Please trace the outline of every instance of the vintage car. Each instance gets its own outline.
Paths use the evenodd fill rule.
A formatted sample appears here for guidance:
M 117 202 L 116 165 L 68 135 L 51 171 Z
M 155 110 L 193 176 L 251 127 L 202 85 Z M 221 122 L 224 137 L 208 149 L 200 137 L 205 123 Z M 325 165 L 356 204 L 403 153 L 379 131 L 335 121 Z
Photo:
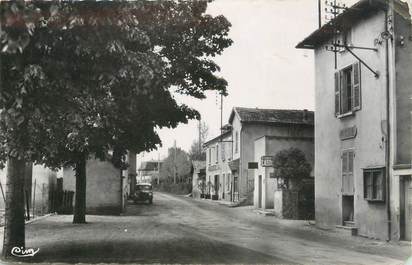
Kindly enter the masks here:
M 153 198 L 152 185 L 147 183 L 142 183 L 136 185 L 135 193 L 133 197 L 133 200 L 135 203 L 140 202 L 145 202 L 147 201 L 148 203 L 152 204 Z

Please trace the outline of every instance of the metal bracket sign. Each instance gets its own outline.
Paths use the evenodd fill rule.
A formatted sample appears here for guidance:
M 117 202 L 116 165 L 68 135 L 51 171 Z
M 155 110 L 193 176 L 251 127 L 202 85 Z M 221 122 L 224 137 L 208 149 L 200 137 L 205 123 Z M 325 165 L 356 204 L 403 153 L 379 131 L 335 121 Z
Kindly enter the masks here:
M 258 169 L 258 162 L 248 162 L 248 169 Z
M 261 159 L 261 166 L 264 167 L 273 167 L 274 165 L 274 157 L 272 156 L 262 156 Z

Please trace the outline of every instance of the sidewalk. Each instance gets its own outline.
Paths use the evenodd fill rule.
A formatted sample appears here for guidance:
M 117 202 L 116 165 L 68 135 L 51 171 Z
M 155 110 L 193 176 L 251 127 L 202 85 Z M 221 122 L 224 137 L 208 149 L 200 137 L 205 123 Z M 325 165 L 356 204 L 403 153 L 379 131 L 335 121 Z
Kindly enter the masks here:
M 195 200 L 209 203 L 214 204 L 220 205 L 228 207 L 239 207 L 240 205 L 240 203 L 238 202 L 234 202 L 222 200 L 217 200 L 207 199 L 201 198 L 203 199 L 198 199 L 190 198 L 194 200 Z
M 333 240 L 343 241 L 348 244 L 352 242 L 366 248 L 375 247 L 384 249 L 389 252 L 392 251 L 401 255 L 408 252 L 412 256 L 412 243 L 405 241 L 390 241 L 388 242 L 376 239 L 359 236 L 353 236 L 348 233 L 345 233 L 338 229 L 326 229 L 317 227 L 315 220 L 292 220 L 279 218 L 274 215 L 273 211 L 258 209 L 253 206 L 238 206 L 230 211 L 232 211 L 246 219 L 253 222 L 255 221 L 260 223 L 263 222 L 268 225 L 272 225 L 276 224 L 282 227 L 304 232 L 310 232 L 318 235 L 321 237 L 329 238 Z M 198 200 L 190 198 L 197 201 L 209 203 L 215 205 L 226 206 L 231 205 L 230 202 L 215 200 L 210 200 L 204 199 Z

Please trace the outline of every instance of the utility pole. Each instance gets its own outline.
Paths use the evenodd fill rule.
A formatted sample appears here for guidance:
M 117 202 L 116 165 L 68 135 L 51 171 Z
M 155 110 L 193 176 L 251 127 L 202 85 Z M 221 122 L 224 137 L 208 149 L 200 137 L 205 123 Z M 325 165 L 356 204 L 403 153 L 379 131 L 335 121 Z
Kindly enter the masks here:
M 321 28 L 321 23 L 322 25 L 321 20 L 321 0 L 318 0 L 318 20 L 319 28 Z
M 199 120 L 198 129 L 198 138 L 199 136 L 198 141 L 199 155 L 201 152 L 202 148 L 201 144 L 202 146 L 201 139 L 201 128 L 202 130 L 201 120 Z
M 157 186 L 159 184 L 160 174 L 160 152 L 158 152 L 158 165 L 157 169 L 158 167 L 158 172 L 156 182 Z
M 173 174 L 174 184 L 176 184 L 176 140 L 174 140 L 174 150 L 173 165 Z

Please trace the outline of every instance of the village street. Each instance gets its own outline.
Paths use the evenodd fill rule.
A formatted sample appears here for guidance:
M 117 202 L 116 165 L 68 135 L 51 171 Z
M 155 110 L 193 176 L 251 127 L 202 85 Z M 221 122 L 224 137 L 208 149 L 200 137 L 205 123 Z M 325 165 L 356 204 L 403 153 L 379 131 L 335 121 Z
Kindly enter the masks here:
M 41 249 L 33 258 L 25 258 L 21 261 L 40 262 L 97 263 L 101 262 L 124 263 L 128 262 L 139 263 L 252 263 L 355 264 L 402 264 L 409 256 L 411 246 L 404 246 L 356 237 L 343 236 L 317 229 L 301 221 L 287 221 L 257 214 L 249 207 L 229 208 L 210 201 L 198 200 L 156 192 L 153 205 L 140 204 L 136 205 L 129 205 L 124 216 L 87 216 L 88 225 L 72 225 L 72 215 L 54 215 L 26 225 L 26 246 Z

